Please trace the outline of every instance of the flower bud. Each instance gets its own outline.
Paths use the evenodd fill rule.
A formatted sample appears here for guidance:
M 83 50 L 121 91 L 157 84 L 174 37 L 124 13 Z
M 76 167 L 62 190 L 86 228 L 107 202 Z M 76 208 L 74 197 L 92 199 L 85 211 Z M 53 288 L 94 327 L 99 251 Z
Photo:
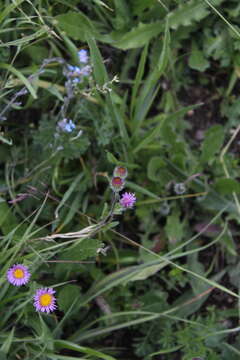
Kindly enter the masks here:
M 125 179 L 127 177 L 128 173 L 127 168 L 122 166 L 116 166 L 114 170 L 114 177 L 119 177 L 123 179 Z
M 176 183 L 174 186 L 174 191 L 177 195 L 181 195 L 185 193 L 186 191 L 186 187 L 184 183 Z
M 122 190 L 124 186 L 124 179 L 122 179 L 122 178 L 118 176 L 115 176 L 111 179 L 110 184 L 111 187 L 114 192 L 118 192 Z

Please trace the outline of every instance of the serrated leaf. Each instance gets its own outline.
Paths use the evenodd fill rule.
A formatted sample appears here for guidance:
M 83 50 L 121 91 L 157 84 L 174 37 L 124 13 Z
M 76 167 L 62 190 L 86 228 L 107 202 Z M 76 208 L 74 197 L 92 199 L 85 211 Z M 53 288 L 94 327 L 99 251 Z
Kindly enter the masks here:
M 205 138 L 203 142 L 202 147 L 201 162 L 208 162 L 213 158 L 216 153 L 218 153 L 223 143 L 224 139 L 224 130 L 222 126 L 220 125 L 215 125 L 211 127 L 211 128 L 207 130 L 205 134 Z
M 64 31 L 65 31 L 67 35 L 75 40 L 77 40 L 86 41 L 88 36 L 92 35 L 95 33 L 95 29 L 92 23 L 88 17 L 81 12 L 80 11 L 76 12 L 73 11 L 69 11 L 69 12 L 65 14 L 57 15 L 55 18 L 57 21 L 60 28 Z
M 58 301 L 59 309 L 63 311 L 64 312 L 66 312 L 74 302 L 78 299 L 80 295 L 80 291 L 79 287 L 75 285 L 69 284 L 70 285 L 65 285 L 65 287 L 61 289 L 61 290 L 58 294 Z
M 140 23 L 139 25 L 127 33 L 123 35 L 121 39 L 112 43 L 112 45 L 123 50 L 124 50 L 141 47 L 145 45 L 147 43 L 155 36 L 156 36 L 164 30 L 163 22 L 154 22 L 156 23 L 146 24 Z
M 197 70 L 202 72 L 206 70 L 209 66 L 209 63 L 204 56 L 203 51 L 200 51 L 197 46 L 197 45 L 193 43 L 190 57 L 189 58 L 189 65 L 192 69 Z
M 179 26 L 189 26 L 195 21 L 199 21 L 205 17 L 209 14 L 209 10 L 207 8 L 206 4 L 202 3 L 197 0 L 193 0 L 186 3 L 182 4 L 176 9 L 169 14 L 169 24 L 170 28 L 177 30 Z
M 92 257 L 96 257 L 97 251 L 97 249 L 101 246 L 102 242 L 96 239 L 83 239 L 78 245 L 74 245 L 70 248 L 63 252 L 60 259 L 65 260 L 76 260 L 81 261 Z

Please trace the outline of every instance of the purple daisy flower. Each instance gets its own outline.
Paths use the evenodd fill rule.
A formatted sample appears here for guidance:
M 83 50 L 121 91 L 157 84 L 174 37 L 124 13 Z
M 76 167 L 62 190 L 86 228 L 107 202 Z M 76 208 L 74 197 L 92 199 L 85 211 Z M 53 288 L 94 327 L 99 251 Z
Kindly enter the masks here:
M 132 208 L 134 205 L 136 201 L 136 197 L 134 193 L 129 193 L 125 192 L 122 196 L 119 202 L 120 202 L 120 205 L 124 208 Z
M 17 264 L 8 269 L 7 274 L 7 280 L 13 285 L 18 286 L 25 285 L 29 280 L 31 275 L 29 271 L 28 272 L 28 267 L 25 266 L 21 264 Z
M 48 313 L 54 311 L 57 307 L 55 303 L 56 301 L 56 299 L 53 294 L 55 293 L 55 289 L 54 291 L 53 288 L 42 288 L 37 290 L 34 296 L 34 306 L 36 309 L 36 311 L 46 312 Z

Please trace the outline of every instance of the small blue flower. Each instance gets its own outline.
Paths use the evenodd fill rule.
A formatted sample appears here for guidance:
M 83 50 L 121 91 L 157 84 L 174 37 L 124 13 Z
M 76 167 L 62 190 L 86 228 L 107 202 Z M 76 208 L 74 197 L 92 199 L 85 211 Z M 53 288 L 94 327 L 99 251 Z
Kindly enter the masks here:
M 72 81 L 72 83 L 76 84 L 80 82 L 81 82 L 80 78 L 74 78 Z
M 78 51 L 78 55 L 80 63 L 84 63 L 84 64 L 88 63 L 89 60 L 88 51 L 84 49 L 80 49 L 82 50 Z
M 68 70 L 66 74 L 67 77 L 77 77 L 81 75 L 81 71 L 80 67 L 76 66 L 68 65 Z
M 68 120 L 70 121 L 66 124 L 65 129 L 65 131 L 70 132 L 72 132 L 76 127 L 76 125 L 71 121 L 73 120 Z
M 71 132 L 76 128 L 76 126 L 71 119 L 69 120 L 65 118 L 63 120 L 59 121 L 57 125 L 58 125 L 58 126 L 62 131 L 70 133 Z
M 86 77 L 90 75 L 91 71 L 91 66 L 89 65 L 86 66 L 81 69 L 81 75 L 86 76 Z
M 88 51 L 83 49 L 81 49 L 78 53 L 79 60 L 80 66 L 75 66 L 68 64 L 67 65 L 64 69 L 63 73 L 66 77 L 70 83 L 71 85 L 80 83 L 83 79 L 84 77 L 88 77 L 91 73 L 92 69 L 90 65 L 87 64 L 89 60 Z M 86 65 L 84 66 L 85 63 Z

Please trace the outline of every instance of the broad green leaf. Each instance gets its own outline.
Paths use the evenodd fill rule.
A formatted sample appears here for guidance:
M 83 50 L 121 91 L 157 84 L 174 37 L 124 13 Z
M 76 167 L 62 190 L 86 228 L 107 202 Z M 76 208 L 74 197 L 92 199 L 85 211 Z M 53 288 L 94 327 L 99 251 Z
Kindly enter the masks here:
M 71 305 L 79 298 L 80 294 L 80 289 L 77 285 L 67 284 L 69 285 L 65 285 L 58 294 L 58 301 L 59 309 L 64 312 L 67 312 Z
M 145 24 L 141 23 L 138 26 L 122 36 L 120 40 L 116 41 L 113 42 L 112 45 L 123 50 L 124 50 L 141 47 L 145 45 L 154 37 L 163 32 L 164 27 L 163 26 L 163 22 L 158 22 L 149 24 Z
M 233 179 L 227 178 L 223 178 L 225 179 L 218 179 L 214 185 L 215 190 L 220 193 L 225 195 L 230 194 L 233 192 L 240 193 L 240 183 L 237 181 Z
M 197 70 L 201 72 L 205 71 L 209 66 L 210 65 L 209 63 L 204 56 L 203 51 L 200 51 L 195 43 L 193 43 L 191 51 L 191 54 L 189 58 L 189 65 L 192 69 Z
M 182 222 L 180 222 L 180 218 L 179 214 L 175 211 L 175 212 L 168 216 L 167 218 L 167 222 L 165 228 L 164 227 L 167 236 L 171 245 L 172 243 L 173 245 L 177 243 L 182 239 L 184 232 L 184 223 Z
M 167 168 L 167 164 L 165 162 L 162 158 L 158 156 L 155 156 L 150 159 L 150 160 L 147 167 L 147 175 L 149 179 L 155 182 L 163 183 L 164 184 L 172 179 L 172 175 L 171 174 L 168 170 Z
M 88 36 L 94 35 L 95 33 L 95 29 L 92 23 L 88 17 L 80 11 L 76 12 L 70 11 L 69 12 L 65 14 L 57 15 L 55 18 L 57 21 L 60 28 L 65 31 L 67 35 L 75 40 L 77 40 L 86 41 Z
M 97 46 L 95 41 L 92 37 L 88 35 L 87 40 L 90 50 L 91 61 L 93 66 L 93 71 L 95 79 L 98 84 L 98 85 L 102 87 L 105 83 L 107 83 L 109 79 L 101 54 Z
M 214 125 L 206 131 L 204 140 L 202 146 L 202 150 L 201 159 L 200 157 L 201 162 L 207 163 L 213 159 L 214 155 L 218 153 L 220 150 L 224 140 L 224 130 L 222 126 L 220 125 Z

